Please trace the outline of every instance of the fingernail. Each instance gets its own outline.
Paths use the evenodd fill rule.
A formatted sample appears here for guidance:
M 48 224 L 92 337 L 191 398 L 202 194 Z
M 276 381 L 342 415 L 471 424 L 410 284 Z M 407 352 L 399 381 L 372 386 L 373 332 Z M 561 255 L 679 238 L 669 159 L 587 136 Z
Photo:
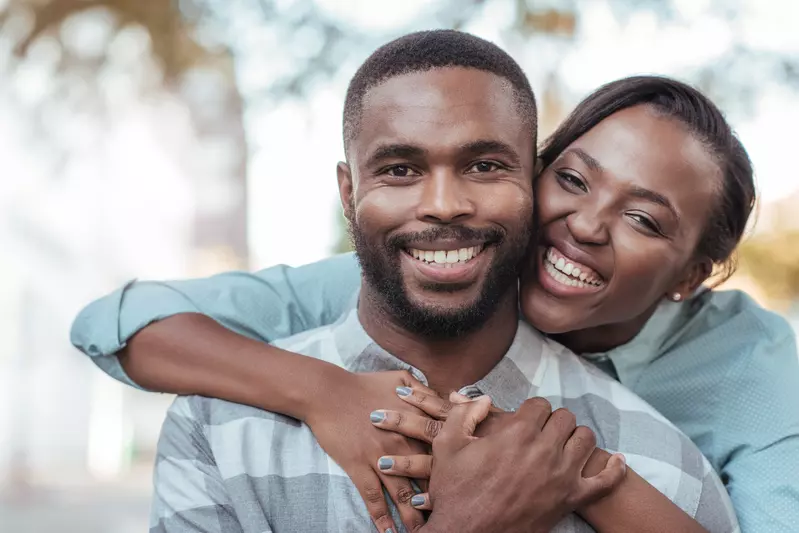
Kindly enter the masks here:
M 386 470 L 391 469 L 394 465 L 394 460 L 390 458 L 386 457 L 381 457 L 378 462 L 378 466 L 380 470 Z
M 411 395 L 412 391 L 412 389 L 408 387 L 398 387 L 396 388 L 396 392 L 399 396 L 406 397 Z
M 425 502 L 425 497 L 420 495 L 414 495 L 411 500 L 411 504 L 415 507 L 423 505 Z
M 373 411 L 370 415 L 370 421 L 373 423 L 380 423 L 384 421 L 386 417 L 385 413 L 380 411 Z
M 392 528 L 389 528 L 385 530 L 385 533 L 394 533 Z

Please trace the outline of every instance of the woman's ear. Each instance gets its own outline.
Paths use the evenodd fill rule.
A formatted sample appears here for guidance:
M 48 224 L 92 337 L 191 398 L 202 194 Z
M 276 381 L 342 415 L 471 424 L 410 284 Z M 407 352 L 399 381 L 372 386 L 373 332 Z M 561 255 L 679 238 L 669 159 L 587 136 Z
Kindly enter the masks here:
M 672 289 L 666 296 L 668 298 L 672 300 L 677 301 L 688 299 L 695 292 L 698 287 L 712 275 L 713 269 L 713 262 L 706 258 L 693 261 L 687 268 L 683 277 Z

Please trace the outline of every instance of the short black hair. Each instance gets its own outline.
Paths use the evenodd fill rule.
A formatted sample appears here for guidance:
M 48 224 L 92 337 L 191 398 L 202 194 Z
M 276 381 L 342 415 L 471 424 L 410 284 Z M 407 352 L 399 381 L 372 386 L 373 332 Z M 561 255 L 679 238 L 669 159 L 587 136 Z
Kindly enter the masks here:
M 526 76 L 517 62 L 495 44 L 470 34 L 454 30 L 433 30 L 412 33 L 396 39 L 382 46 L 369 56 L 357 71 L 349 84 L 344 105 L 343 132 L 345 147 L 357 135 L 364 97 L 369 90 L 391 78 L 411 73 L 422 72 L 438 68 L 457 67 L 477 69 L 502 77 L 511 84 L 519 105 L 519 111 L 530 125 L 534 143 L 537 129 L 537 113 L 534 93 Z
M 716 268 L 720 283 L 734 274 L 736 264 L 734 251 L 743 236 L 757 197 L 752 164 L 744 147 L 718 107 L 706 96 L 697 89 L 677 80 L 661 76 L 632 76 L 606 84 L 584 99 L 548 139 L 541 148 L 539 157 L 544 167 L 548 167 L 576 140 L 609 116 L 624 109 L 640 105 L 648 106 L 660 114 L 680 122 L 700 141 L 715 160 L 722 176 L 717 199 L 714 205 L 709 206 L 707 222 L 695 254 L 710 259 Z

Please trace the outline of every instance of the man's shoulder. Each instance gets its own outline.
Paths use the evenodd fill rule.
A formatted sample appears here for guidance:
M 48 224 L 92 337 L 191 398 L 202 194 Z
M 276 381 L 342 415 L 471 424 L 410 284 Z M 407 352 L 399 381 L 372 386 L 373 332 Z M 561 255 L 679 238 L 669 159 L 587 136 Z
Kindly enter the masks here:
M 258 408 L 225 400 L 195 395 L 177 396 L 168 410 L 167 421 L 173 425 L 179 425 L 188 428 L 190 425 L 204 431 L 210 428 L 227 426 L 233 428 L 237 422 L 248 420 L 253 421 L 261 421 L 267 424 L 279 424 L 294 427 L 301 427 L 301 423 L 293 418 Z

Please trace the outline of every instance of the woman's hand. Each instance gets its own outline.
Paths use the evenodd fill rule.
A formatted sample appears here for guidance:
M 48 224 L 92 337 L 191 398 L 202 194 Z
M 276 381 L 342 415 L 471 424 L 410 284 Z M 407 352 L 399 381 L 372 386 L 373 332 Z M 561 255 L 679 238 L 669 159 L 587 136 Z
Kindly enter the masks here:
M 396 532 L 383 491 L 384 486 L 398 509 L 402 520 L 409 532 L 425 524 L 422 513 L 410 505 L 415 492 L 408 477 L 390 476 L 379 469 L 378 460 L 384 456 L 405 456 L 429 453 L 430 447 L 421 442 L 394 432 L 377 431 L 371 422 L 378 420 L 383 412 L 374 410 L 382 405 L 392 408 L 393 416 L 418 417 L 425 413 L 411 403 L 401 401 L 396 391 L 413 388 L 435 397 L 434 391 L 425 387 L 406 371 L 367 373 L 351 373 L 335 366 L 318 385 L 319 393 L 308 402 L 307 412 L 301 417 L 309 426 L 322 447 L 350 477 L 366 504 L 368 512 L 381 533 L 388 531 Z
M 591 457 L 596 456 L 595 436 L 589 428 L 576 425 L 573 415 L 565 409 L 559 409 L 552 413 L 549 403 L 543 398 L 536 398 L 539 404 L 545 404 L 548 408 L 537 407 L 542 414 L 542 419 L 538 429 L 539 437 L 546 442 L 549 453 L 542 453 L 540 467 L 536 470 L 550 489 L 550 500 L 557 503 L 559 507 L 575 509 L 593 502 L 606 495 L 624 479 L 625 465 L 624 458 L 620 453 L 614 456 L 588 478 L 582 477 L 582 472 Z M 429 416 L 396 412 L 391 410 L 382 410 L 386 416 L 375 426 L 430 443 L 438 435 L 453 404 L 469 402 L 468 398 L 453 391 L 448 402 L 433 392 L 411 388 L 398 390 L 400 397 Z M 379 458 L 378 465 L 384 474 L 417 479 L 429 479 L 432 469 L 433 457 L 427 453 L 402 456 L 387 456 Z M 508 426 L 514 424 L 514 415 L 492 408 L 486 419 L 481 422 L 475 433 L 477 437 L 501 431 Z M 432 510 L 429 494 L 423 493 L 412 496 L 411 504 L 419 510 Z M 553 498 L 553 492 L 563 493 L 563 499 L 559 503 Z

